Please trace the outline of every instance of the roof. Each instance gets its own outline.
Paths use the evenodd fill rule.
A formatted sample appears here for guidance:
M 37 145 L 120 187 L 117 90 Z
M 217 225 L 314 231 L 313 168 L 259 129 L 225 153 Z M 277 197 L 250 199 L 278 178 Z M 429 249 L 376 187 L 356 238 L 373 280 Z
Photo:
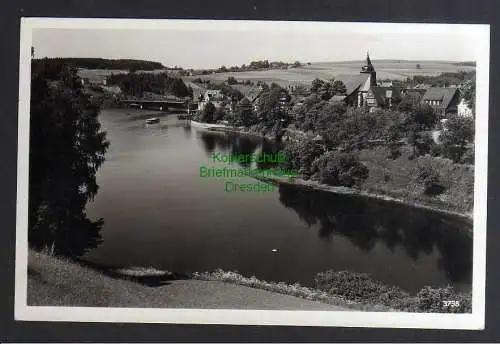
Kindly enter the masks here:
M 350 95 L 351 94 L 364 84 L 370 76 L 369 74 L 360 74 L 358 75 L 346 77 L 340 77 L 336 80 L 339 80 L 343 82 L 346 87 L 346 95 Z
M 430 101 L 440 101 L 440 105 L 439 108 L 446 109 L 454 97 L 458 90 L 457 88 L 449 88 L 433 87 L 428 89 L 422 98 L 421 102 Z
M 333 95 L 331 99 L 330 97 L 330 101 L 332 102 L 336 102 L 343 101 L 346 97 L 347 96 L 338 95 L 334 95 L 334 97 Z
M 234 84 L 236 85 L 231 85 L 232 88 L 237 90 L 241 92 L 245 98 L 246 97 L 250 102 L 253 102 L 259 97 L 263 90 L 263 88 L 259 86 L 246 85 L 240 84 Z
M 386 99 L 386 93 L 388 90 L 392 91 L 391 99 L 394 103 L 395 102 L 401 101 L 401 92 L 399 88 L 395 87 L 372 86 L 370 89 L 374 96 L 377 101 L 378 104 L 384 104 Z

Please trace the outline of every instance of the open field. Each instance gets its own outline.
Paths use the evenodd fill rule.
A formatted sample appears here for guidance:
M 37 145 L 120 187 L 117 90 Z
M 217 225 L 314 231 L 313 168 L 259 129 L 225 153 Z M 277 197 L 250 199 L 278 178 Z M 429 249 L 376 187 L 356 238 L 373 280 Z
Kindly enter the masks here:
M 187 77 L 187 79 L 201 78 L 217 81 L 225 81 L 229 76 L 233 76 L 238 80 L 248 80 L 255 81 L 260 80 L 266 82 L 275 82 L 283 86 L 296 83 L 309 83 L 316 78 L 327 79 L 336 78 L 340 79 L 354 75 L 358 75 L 361 67 L 365 61 L 350 61 L 348 62 L 336 62 L 314 63 L 310 65 L 299 68 L 238 72 L 218 73 L 210 75 Z M 475 67 L 454 64 L 453 62 L 437 61 L 419 61 L 385 60 L 381 61 L 371 60 L 377 73 L 377 80 L 390 79 L 397 79 L 402 80 L 417 75 L 433 76 L 445 72 L 472 71 Z M 420 64 L 421 68 L 417 70 L 417 64 Z
M 309 83 L 316 78 L 326 79 L 330 79 L 334 77 L 340 79 L 354 75 L 358 75 L 361 67 L 365 61 L 350 61 L 346 62 L 331 62 L 315 63 L 299 68 L 281 69 L 254 71 L 237 72 L 217 73 L 209 75 L 200 75 L 183 78 L 188 81 L 198 78 L 207 79 L 219 82 L 225 81 L 230 75 L 241 81 L 247 80 L 256 81 L 263 81 L 269 83 L 274 82 L 282 86 L 286 86 L 290 84 Z M 417 75 L 433 76 L 445 72 L 472 71 L 476 67 L 460 65 L 453 62 L 439 61 L 372 60 L 372 62 L 376 70 L 378 80 L 389 79 L 403 79 Z M 79 69 L 79 76 L 92 79 L 103 79 L 107 76 L 113 74 L 126 73 L 129 71 L 123 70 L 95 70 Z M 144 71 L 150 73 L 159 73 L 164 70 Z M 417 69 L 417 64 L 420 64 L 421 68 Z

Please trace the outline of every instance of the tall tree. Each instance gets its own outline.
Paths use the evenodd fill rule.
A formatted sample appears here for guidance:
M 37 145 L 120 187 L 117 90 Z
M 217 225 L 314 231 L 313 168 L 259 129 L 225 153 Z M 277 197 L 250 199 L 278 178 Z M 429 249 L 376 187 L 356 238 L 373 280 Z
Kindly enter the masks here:
M 109 144 L 98 120 L 98 109 L 81 90 L 81 84 L 75 69 L 61 68 L 60 78 L 55 86 L 49 86 L 43 68 L 33 68 L 31 90 L 30 135 L 29 218 L 29 244 L 35 248 L 52 247 L 55 254 L 73 257 L 83 254 L 89 249 L 97 246 L 100 241 L 100 230 L 103 220 L 93 221 L 87 218 L 85 210 L 87 202 L 95 196 L 98 190 L 95 174 L 105 159 L 105 153 Z

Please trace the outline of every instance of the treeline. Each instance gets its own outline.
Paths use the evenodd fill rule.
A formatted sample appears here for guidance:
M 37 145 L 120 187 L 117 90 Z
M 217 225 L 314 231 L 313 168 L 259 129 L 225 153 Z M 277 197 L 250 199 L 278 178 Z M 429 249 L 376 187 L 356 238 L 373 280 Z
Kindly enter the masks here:
M 60 65 L 61 64 L 78 68 L 95 69 L 104 69 L 108 70 L 112 69 L 129 70 L 151 70 L 162 69 L 166 68 L 160 63 L 151 61 L 128 59 L 114 59 L 92 58 L 44 58 L 45 63 L 52 63 Z
M 194 74 L 198 74 L 207 75 L 213 73 L 237 72 L 250 71 L 262 70 L 273 69 L 278 69 L 297 68 L 303 66 L 302 62 L 297 61 L 290 63 L 280 61 L 270 62 L 267 60 L 259 60 L 255 61 L 251 61 L 248 65 L 243 63 L 241 66 L 232 66 L 230 67 L 222 66 L 216 69 L 199 70 L 194 72 Z M 307 64 L 310 65 L 310 63 Z
M 129 96 L 142 97 L 145 92 L 155 93 L 161 95 L 173 95 L 177 97 L 191 97 L 193 94 L 193 90 L 185 84 L 181 78 L 169 76 L 167 73 L 130 73 L 126 74 L 112 74 L 107 79 L 107 83 L 110 85 L 116 85 L 120 88 L 124 95 Z
M 475 71 L 460 71 L 458 72 L 448 72 L 442 73 L 436 76 L 430 76 L 416 75 L 412 77 L 408 77 L 405 82 L 406 87 L 411 87 L 415 86 L 419 84 L 427 84 L 434 87 L 448 87 L 452 85 L 458 85 L 462 83 L 475 77 Z

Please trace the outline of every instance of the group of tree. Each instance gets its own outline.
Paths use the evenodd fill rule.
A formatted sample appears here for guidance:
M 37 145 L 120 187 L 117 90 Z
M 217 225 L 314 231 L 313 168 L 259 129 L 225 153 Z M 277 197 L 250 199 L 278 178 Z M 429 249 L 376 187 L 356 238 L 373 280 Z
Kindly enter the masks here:
M 96 172 L 104 161 L 106 152 L 109 144 L 97 118 L 99 109 L 82 90 L 81 82 L 75 68 L 68 67 L 63 60 L 54 61 L 48 64 L 44 61 L 36 60 L 32 62 L 30 113 L 30 150 L 29 161 L 30 165 L 29 186 L 29 231 L 28 237 L 29 245 L 36 249 L 50 248 L 55 254 L 73 257 L 82 255 L 89 249 L 96 247 L 101 242 L 100 231 L 103 219 L 93 221 L 87 218 L 85 210 L 87 202 L 95 196 L 98 190 L 96 179 Z
M 193 90 L 185 84 L 181 78 L 171 76 L 167 73 L 130 73 L 126 74 L 112 74 L 107 79 L 108 85 L 115 85 L 119 86 L 124 95 L 130 96 L 141 97 L 145 92 L 149 92 L 164 95 L 168 94 L 183 98 L 184 97 L 192 97 L 193 93 Z
M 333 79 L 329 81 L 325 81 L 317 78 L 312 81 L 310 92 L 313 93 L 318 94 L 322 100 L 327 100 L 331 99 L 334 95 L 345 95 L 347 90 L 346 91 L 346 87 L 342 81 Z
M 475 71 L 461 71 L 457 72 L 445 72 L 435 76 L 416 75 L 412 77 L 408 77 L 405 82 L 406 87 L 411 87 L 415 86 L 419 84 L 427 84 L 434 87 L 448 87 L 452 85 L 459 85 L 466 81 L 471 79 L 475 77 Z
M 303 66 L 302 62 L 296 61 L 292 63 L 278 61 L 270 62 L 266 59 L 267 60 L 260 60 L 252 61 L 248 64 L 243 64 L 240 66 L 232 66 L 228 67 L 224 65 L 218 68 L 214 69 L 210 69 L 196 70 L 192 73 L 195 74 L 208 75 L 214 73 L 241 72 L 246 71 L 266 70 L 271 69 L 280 69 L 297 68 Z M 310 63 L 307 64 L 310 65 Z

